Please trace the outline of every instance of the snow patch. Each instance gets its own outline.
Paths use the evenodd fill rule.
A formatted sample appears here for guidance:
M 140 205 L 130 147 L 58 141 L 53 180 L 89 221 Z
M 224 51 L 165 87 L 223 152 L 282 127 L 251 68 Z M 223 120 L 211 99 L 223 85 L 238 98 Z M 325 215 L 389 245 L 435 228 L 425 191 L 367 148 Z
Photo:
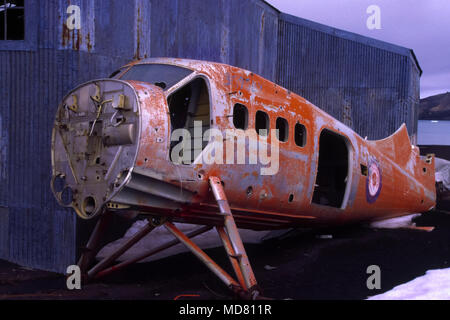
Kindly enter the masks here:
M 406 283 L 395 287 L 391 290 L 382 294 L 369 297 L 368 300 L 450 300 L 450 268 L 445 269 L 428 270 L 425 275 Z
M 422 214 L 413 214 L 405 216 L 399 217 L 384 220 L 373 222 L 370 225 L 371 228 L 386 229 L 392 229 L 403 228 L 411 226 L 415 226 L 415 223 L 412 222 L 413 219 L 421 215 Z
M 442 182 L 446 189 L 450 191 L 450 161 L 438 158 L 435 158 L 435 176 L 436 182 Z

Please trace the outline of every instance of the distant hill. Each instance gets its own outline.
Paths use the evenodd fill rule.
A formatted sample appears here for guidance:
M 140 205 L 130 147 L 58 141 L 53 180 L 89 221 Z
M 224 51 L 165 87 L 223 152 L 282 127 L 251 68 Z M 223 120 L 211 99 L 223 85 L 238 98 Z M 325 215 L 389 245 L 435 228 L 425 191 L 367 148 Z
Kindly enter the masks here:
M 450 120 L 450 92 L 432 96 L 420 100 L 419 113 L 419 120 Z

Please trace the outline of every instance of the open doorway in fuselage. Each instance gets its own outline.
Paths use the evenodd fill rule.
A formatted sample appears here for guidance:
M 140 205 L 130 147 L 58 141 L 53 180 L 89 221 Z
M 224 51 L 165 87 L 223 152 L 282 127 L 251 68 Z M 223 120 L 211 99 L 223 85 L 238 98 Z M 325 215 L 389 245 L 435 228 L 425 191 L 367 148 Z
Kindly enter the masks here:
M 319 158 L 312 202 L 321 205 L 339 208 L 345 207 L 345 198 L 348 182 L 349 184 L 349 161 L 350 153 L 348 140 L 343 136 L 330 130 L 324 129 L 321 133 L 319 139 Z

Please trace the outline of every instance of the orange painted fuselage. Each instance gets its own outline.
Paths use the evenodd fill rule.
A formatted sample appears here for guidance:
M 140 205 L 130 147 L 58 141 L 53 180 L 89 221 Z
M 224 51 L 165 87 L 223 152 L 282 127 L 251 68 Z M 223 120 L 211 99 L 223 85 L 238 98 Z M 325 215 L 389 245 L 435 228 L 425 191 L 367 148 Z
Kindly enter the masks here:
M 139 110 L 140 124 L 135 158 L 124 188 L 133 181 L 133 174 L 149 177 L 154 181 L 179 188 L 182 192 L 190 194 L 182 201 L 169 194 L 166 199 L 175 202 L 174 206 L 158 205 L 146 200 L 137 200 L 127 203 L 117 190 L 94 202 L 96 212 L 103 206 L 119 211 L 132 211 L 170 217 L 174 221 L 198 224 L 220 224 L 221 218 L 217 216 L 218 209 L 209 189 L 208 180 L 210 176 L 217 176 L 223 181 L 224 189 L 237 224 L 240 228 L 261 229 L 271 229 L 298 226 L 309 227 L 335 225 L 377 220 L 430 210 L 435 204 L 434 160 L 432 156 L 425 158 L 420 156 L 418 147 L 411 145 L 405 125 L 391 136 L 383 140 L 371 141 L 362 138 L 348 127 L 301 97 L 251 72 L 223 64 L 192 60 L 159 58 L 144 60 L 125 66 L 115 79 L 107 80 L 120 82 L 134 90 Z M 262 110 L 268 117 L 268 129 L 279 128 L 280 117 L 283 121 L 284 141 L 279 141 L 279 167 L 276 173 L 271 175 L 261 175 L 261 168 L 267 166 L 260 163 L 230 164 L 203 163 L 177 164 L 170 160 L 172 124 L 168 101 L 170 96 L 197 78 L 203 79 L 207 85 L 210 109 L 209 126 L 223 132 L 224 137 L 227 129 L 234 129 L 234 105 L 243 105 L 247 111 L 245 131 L 256 131 L 256 113 Z M 158 64 L 179 66 L 194 71 L 188 77 L 167 90 L 151 83 L 122 79 L 129 69 L 142 64 Z M 71 185 L 77 196 L 88 197 L 88 192 L 84 193 L 81 179 Z M 75 198 L 71 205 L 81 216 L 86 217 Z M 269 135 L 267 142 L 271 146 L 273 137 Z M 301 133 L 302 142 L 295 141 Z M 158 194 L 158 198 L 165 198 L 164 194 Z M 61 171 L 55 168 L 54 175 Z M 297 125 L 302 131 L 297 132 Z

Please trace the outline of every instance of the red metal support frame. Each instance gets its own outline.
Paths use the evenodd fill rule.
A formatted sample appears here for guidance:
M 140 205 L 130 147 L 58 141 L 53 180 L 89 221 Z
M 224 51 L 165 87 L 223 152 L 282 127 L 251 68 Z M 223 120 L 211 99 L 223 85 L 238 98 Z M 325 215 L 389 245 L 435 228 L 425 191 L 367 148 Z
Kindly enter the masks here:
M 234 291 L 240 291 L 235 289 L 238 289 L 242 287 L 225 271 L 218 265 L 200 248 L 173 224 L 170 222 L 166 222 L 164 225 L 169 232 L 170 232 L 181 242 L 198 258 L 220 279 L 230 288 Z
M 218 233 L 222 241 L 224 247 L 229 258 L 231 264 L 235 272 L 237 278 L 241 286 L 242 286 L 247 292 L 249 288 L 247 286 L 239 264 L 238 257 L 235 252 L 227 233 L 226 232 L 224 228 L 224 227 L 219 226 L 217 227 L 216 228 Z
M 221 280 L 233 291 L 242 298 L 249 299 L 261 299 L 260 294 L 255 277 L 234 219 L 220 179 L 216 177 L 210 177 L 209 182 L 220 211 L 217 214 L 223 218 L 223 225 L 216 226 L 217 231 L 228 256 L 238 281 L 231 276 L 216 263 L 199 247 L 190 239 L 211 229 L 213 226 L 204 226 L 185 235 L 171 221 L 163 221 L 158 218 L 149 219 L 146 225 L 111 254 L 104 258 L 93 267 L 86 274 L 88 280 L 101 277 L 139 261 L 173 246 L 181 242 L 198 258 Z M 175 239 L 150 250 L 142 254 L 135 258 L 122 262 L 114 266 L 110 267 L 111 264 L 156 227 L 163 224 L 167 230 L 175 236 Z M 110 213 L 105 212 L 100 218 L 91 236 L 87 245 L 87 250 L 80 259 L 79 264 L 86 269 L 98 251 L 98 246 L 101 235 L 105 229 L 110 217 Z
M 224 220 L 224 228 L 228 237 L 230 244 L 224 242 L 224 245 L 228 252 L 232 247 L 231 255 L 229 254 L 230 258 L 238 261 L 241 272 L 245 282 L 245 286 L 250 293 L 255 296 L 259 294 L 257 287 L 257 282 L 255 277 L 238 230 L 236 225 L 224 190 L 220 179 L 211 175 L 209 178 L 210 185 Z M 222 232 L 221 239 L 222 237 L 226 235 Z M 236 264 L 232 262 L 233 268 Z M 239 278 L 239 271 L 237 271 L 237 275 Z M 221 233 L 219 230 L 219 236 Z
M 173 240 L 165 243 L 159 246 L 148 251 L 143 253 L 137 257 L 120 263 L 97 273 L 94 277 L 96 279 L 100 278 L 122 269 L 129 265 L 133 264 L 160 252 L 164 250 L 174 246 L 181 242 L 177 238 Z M 186 235 L 188 238 L 192 238 L 204 233 L 212 229 L 212 226 L 203 226 L 191 232 Z
M 123 245 L 108 256 L 103 259 L 92 268 L 88 271 L 87 275 L 88 279 L 92 279 L 97 273 L 109 266 L 119 257 L 124 253 L 145 236 L 155 228 L 155 225 L 149 220 L 146 225 L 133 236 L 128 240 Z

